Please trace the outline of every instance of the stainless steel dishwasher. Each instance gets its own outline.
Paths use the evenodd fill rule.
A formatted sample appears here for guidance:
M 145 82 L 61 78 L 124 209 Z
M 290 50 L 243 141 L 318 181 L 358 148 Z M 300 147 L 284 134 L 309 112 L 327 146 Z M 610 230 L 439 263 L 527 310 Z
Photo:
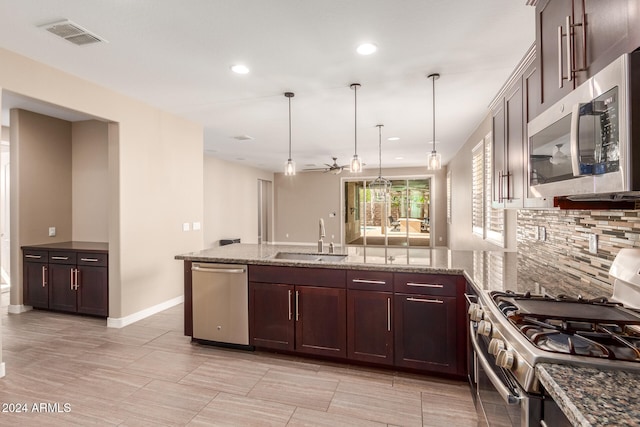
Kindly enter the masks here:
M 193 331 L 193 338 L 220 343 L 249 346 L 248 309 L 248 282 L 246 265 L 199 263 L 192 263 Z

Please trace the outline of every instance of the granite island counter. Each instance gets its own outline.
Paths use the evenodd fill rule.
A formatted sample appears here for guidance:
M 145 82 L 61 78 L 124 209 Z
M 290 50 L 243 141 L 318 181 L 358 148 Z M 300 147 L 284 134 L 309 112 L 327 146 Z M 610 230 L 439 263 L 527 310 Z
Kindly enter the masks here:
M 564 294 L 592 298 L 609 295 L 600 288 L 585 288 L 584 284 L 574 277 L 538 270 L 528 270 L 518 263 L 517 253 L 495 251 L 461 251 L 444 248 L 425 249 L 409 248 L 372 248 L 350 247 L 335 252 L 347 255 L 342 261 L 316 261 L 281 259 L 274 258 L 278 252 L 315 253 L 315 246 L 234 244 L 185 254 L 177 255 L 176 259 L 185 261 L 185 281 L 190 271 L 191 262 L 202 262 L 244 264 L 251 266 L 304 268 L 317 269 L 345 270 L 345 274 L 358 271 L 368 271 L 374 274 L 409 273 L 462 276 L 476 292 L 487 294 L 492 291 L 504 291 L 527 292 L 552 295 Z M 561 394 L 568 375 L 575 376 L 576 380 L 587 379 L 586 368 L 549 364 L 544 364 L 537 371 L 544 386 L 574 425 L 607 425 L 611 419 L 626 420 L 639 424 L 638 414 L 629 412 L 630 408 L 626 399 L 608 399 L 606 412 L 595 410 L 603 396 L 597 393 L 576 395 L 565 388 L 565 394 Z M 620 374 L 625 378 L 630 375 L 637 379 L 637 374 L 620 371 L 607 372 L 595 370 L 602 373 L 597 384 L 604 390 L 615 389 L 619 386 Z M 188 297 L 185 288 L 185 304 Z

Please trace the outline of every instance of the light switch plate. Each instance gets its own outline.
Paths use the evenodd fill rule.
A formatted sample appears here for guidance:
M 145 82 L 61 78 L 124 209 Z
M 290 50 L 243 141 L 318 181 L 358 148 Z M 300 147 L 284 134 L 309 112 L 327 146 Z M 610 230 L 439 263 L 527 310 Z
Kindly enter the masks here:
M 187 223 L 183 223 L 182 227 L 183 231 L 187 232 L 188 231 L 190 230 L 190 225 L 187 221 Z
M 55 237 L 56 235 L 56 227 L 49 227 L 48 232 L 48 236 L 51 237 Z
M 192 228 L 195 232 L 195 230 L 200 230 L 201 228 L 201 223 L 199 222 L 193 222 L 192 227 Z

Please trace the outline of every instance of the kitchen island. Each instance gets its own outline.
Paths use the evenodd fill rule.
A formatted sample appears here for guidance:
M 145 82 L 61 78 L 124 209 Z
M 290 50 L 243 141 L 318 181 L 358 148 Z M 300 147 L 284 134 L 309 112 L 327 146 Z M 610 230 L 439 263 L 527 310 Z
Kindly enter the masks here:
M 400 248 L 347 248 L 342 253 L 347 256 L 341 261 L 323 261 L 280 259 L 275 257 L 278 252 L 303 253 L 314 253 L 316 248 L 309 246 L 235 244 L 176 256 L 176 259 L 185 261 L 185 316 L 190 297 L 188 287 L 192 262 L 207 262 L 237 264 L 259 267 L 308 268 L 312 273 L 324 269 L 344 272 L 345 277 L 356 272 L 369 272 L 373 274 L 417 274 L 458 277 L 463 277 L 471 290 L 480 293 L 511 290 L 524 293 L 581 295 L 587 298 L 611 295 L 604 290 L 592 287 L 588 289 L 574 277 L 524 268 L 518 262 L 518 254 L 496 251 L 457 251 L 444 248 L 426 249 Z M 575 425 L 610 425 L 610 420 L 630 420 L 631 424 L 640 424 L 640 416 L 631 410 L 625 399 L 608 398 L 606 412 L 598 408 L 604 394 L 592 393 L 575 394 L 567 382 L 572 375 L 587 380 L 589 375 L 598 373 L 598 386 L 603 390 L 616 389 L 619 385 L 620 378 L 639 377 L 636 373 L 624 371 L 610 371 L 552 364 L 541 364 L 537 371 L 542 384 L 571 422 Z M 465 301 L 462 297 L 462 305 L 456 305 L 458 319 L 464 318 L 464 323 L 455 322 L 456 327 L 461 334 L 457 335 L 457 355 L 466 355 L 466 335 L 468 331 Z M 455 375 L 461 378 L 464 371 L 457 370 Z M 358 291 L 347 287 L 346 292 Z M 458 359 L 456 366 L 461 366 Z M 265 283 L 255 283 L 261 286 Z M 460 336 L 464 337 L 461 343 Z

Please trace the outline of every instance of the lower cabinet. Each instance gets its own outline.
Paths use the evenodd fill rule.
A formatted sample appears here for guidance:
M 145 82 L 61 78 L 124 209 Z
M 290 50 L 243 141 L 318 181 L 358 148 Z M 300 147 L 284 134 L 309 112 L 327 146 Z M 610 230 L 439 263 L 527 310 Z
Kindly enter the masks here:
M 346 358 L 346 293 L 344 281 L 344 272 L 337 272 L 337 277 L 331 274 L 326 274 L 327 270 L 317 275 L 312 274 L 314 269 L 307 269 L 280 267 L 280 272 L 274 271 L 271 266 L 249 268 L 249 287 L 250 337 L 251 345 L 264 348 L 293 351 L 309 354 L 342 358 Z M 310 270 L 308 276 L 302 270 Z M 326 286 L 314 286 L 322 283 Z M 296 282 L 301 284 L 285 283 Z
M 396 366 L 455 374 L 457 369 L 456 324 L 456 298 L 418 294 L 412 295 L 398 294 L 394 296 L 395 314 L 395 322 Z
M 466 320 L 463 294 L 466 282 L 462 276 L 368 271 L 320 269 L 265 266 L 249 266 L 249 286 L 250 344 L 260 348 L 294 352 L 425 371 L 462 376 L 466 375 Z
M 34 307 L 74 313 L 108 317 L 108 253 L 48 250 L 34 250 L 24 246 L 23 251 L 23 289 L 24 303 Z

